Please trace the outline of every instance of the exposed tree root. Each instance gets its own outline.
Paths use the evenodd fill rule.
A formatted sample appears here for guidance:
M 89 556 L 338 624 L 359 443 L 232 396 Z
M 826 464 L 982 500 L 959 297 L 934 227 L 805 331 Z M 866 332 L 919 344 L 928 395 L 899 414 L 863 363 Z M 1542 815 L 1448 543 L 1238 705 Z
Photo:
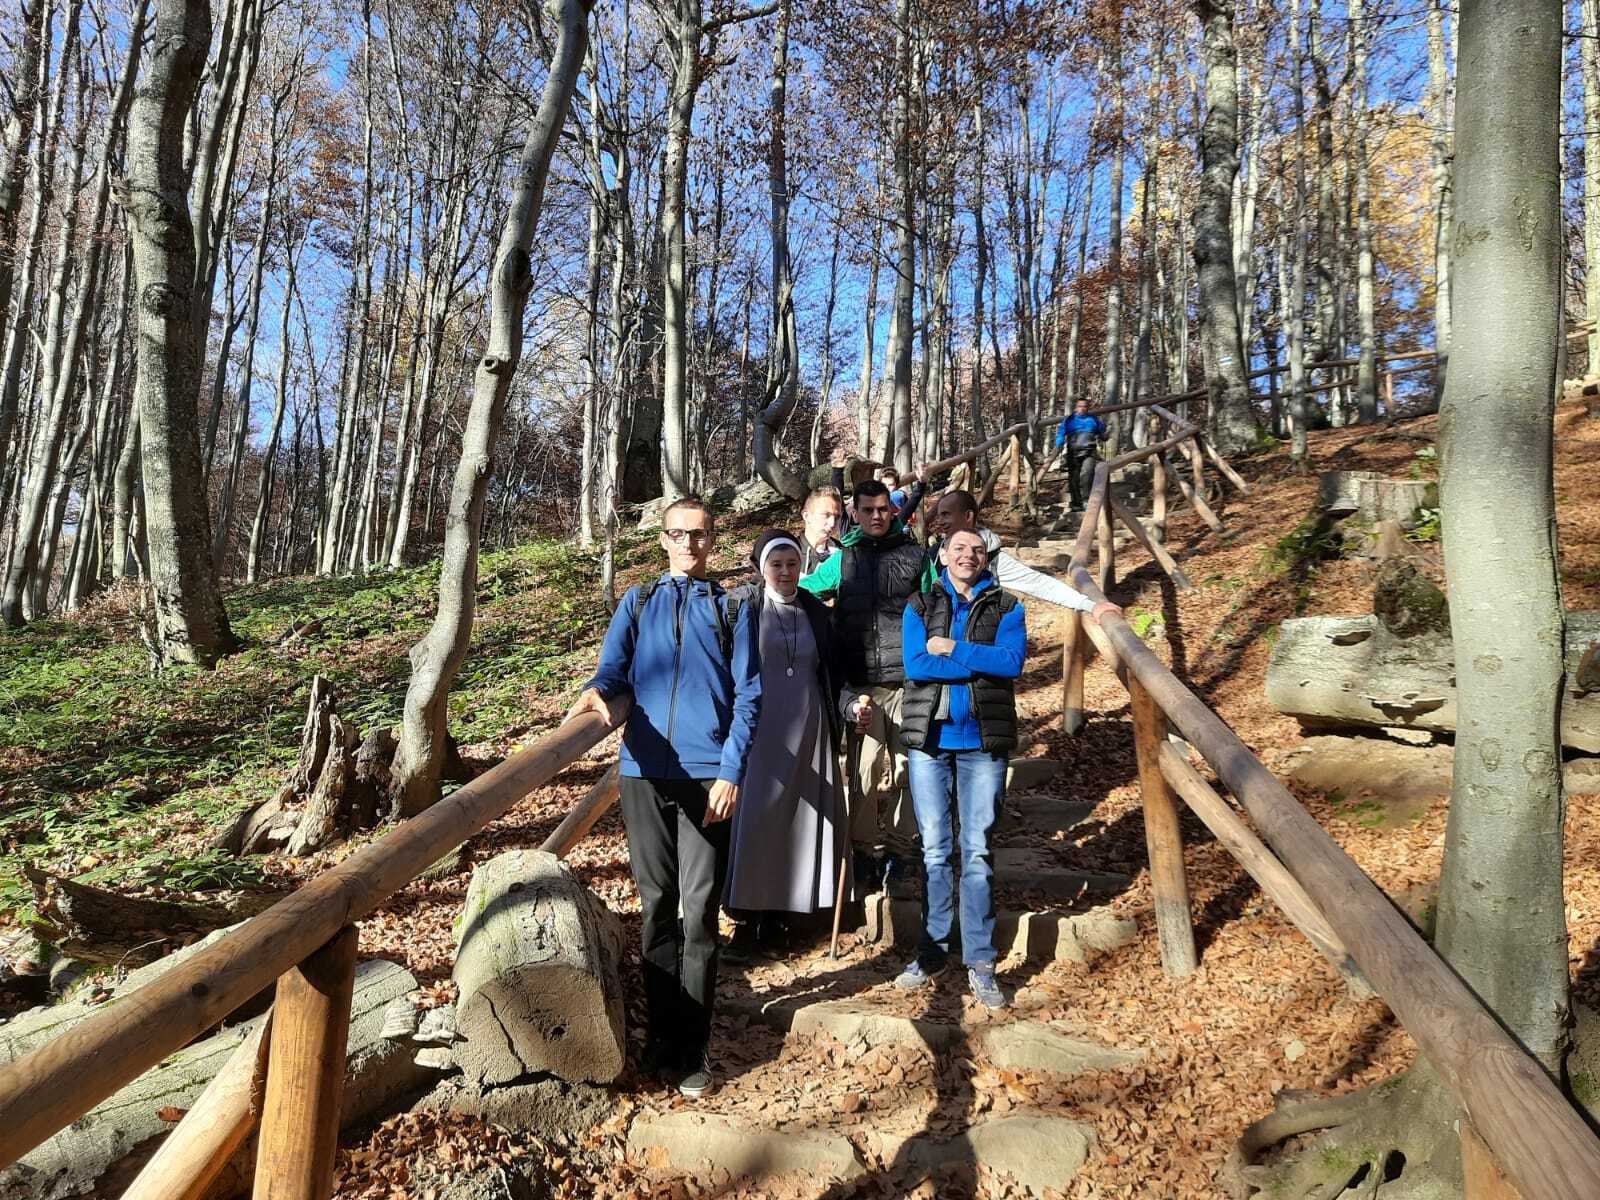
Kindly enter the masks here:
M 1355 1093 L 1327 1098 L 1304 1092 L 1282 1092 L 1275 1111 L 1250 1126 L 1242 1135 L 1218 1179 L 1234 1200 L 1263 1196 L 1278 1200 L 1395 1200 L 1454 1193 L 1460 1186 L 1459 1144 L 1455 1128 L 1457 1108 L 1443 1085 L 1424 1063 L 1398 1076 Z M 1321 1130 L 1321 1135 L 1303 1146 L 1271 1151 L 1289 1139 Z M 1265 1152 L 1272 1161 L 1257 1163 L 1256 1158 Z

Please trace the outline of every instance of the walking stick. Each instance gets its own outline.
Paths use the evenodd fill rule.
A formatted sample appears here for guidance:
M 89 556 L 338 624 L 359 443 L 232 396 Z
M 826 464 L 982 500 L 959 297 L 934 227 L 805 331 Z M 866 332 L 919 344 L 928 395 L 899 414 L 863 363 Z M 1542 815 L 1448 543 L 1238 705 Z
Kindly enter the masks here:
M 855 729 L 847 730 L 846 781 L 847 808 L 845 816 L 846 835 L 839 862 L 829 955 L 831 959 L 837 959 L 846 881 L 851 850 L 849 835 L 850 817 L 859 798 L 858 776 L 860 753 L 860 741 Z

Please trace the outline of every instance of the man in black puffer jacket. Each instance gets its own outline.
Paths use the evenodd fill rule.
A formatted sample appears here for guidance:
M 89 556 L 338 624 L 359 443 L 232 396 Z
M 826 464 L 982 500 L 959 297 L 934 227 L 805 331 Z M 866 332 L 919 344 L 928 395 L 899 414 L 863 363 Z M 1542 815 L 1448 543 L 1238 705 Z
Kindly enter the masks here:
M 858 852 L 889 866 L 889 883 L 897 882 L 896 866 L 916 859 L 916 824 L 906 792 L 905 749 L 901 739 L 900 716 L 904 670 L 902 657 L 903 615 L 909 597 L 932 586 L 937 574 L 919 545 L 906 535 L 884 483 L 867 479 L 854 488 L 853 503 L 857 523 L 842 539 L 842 548 L 800 581 L 800 586 L 822 598 L 834 600 L 833 621 L 841 671 L 847 685 L 840 698 L 841 709 L 859 733 L 860 747 L 855 807 L 850 816 L 852 844 Z

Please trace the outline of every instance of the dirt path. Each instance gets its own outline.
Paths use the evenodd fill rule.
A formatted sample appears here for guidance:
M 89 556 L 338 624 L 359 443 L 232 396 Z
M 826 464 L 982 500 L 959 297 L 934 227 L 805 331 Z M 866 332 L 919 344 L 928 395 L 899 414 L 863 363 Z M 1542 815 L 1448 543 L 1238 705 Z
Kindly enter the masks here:
M 697 1104 L 624 1076 L 611 1118 L 577 1145 L 525 1142 L 507 1152 L 542 1157 L 552 1192 L 563 1195 L 926 1196 L 1215 1197 L 1215 1171 L 1243 1125 L 1267 1112 L 1280 1088 L 1350 1090 L 1404 1068 L 1415 1051 L 1380 1000 L 1358 1001 L 1195 820 L 1184 824 L 1201 967 L 1182 982 L 1162 975 L 1153 928 L 1125 691 L 1099 664 L 1087 674 L 1088 729 L 1072 740 L 1060 734 L 1060 622 L 1039 608 L 1030 612 L 1030 663 L 1020 691 L 1028 744 L 1018 753 L 1062 760 L 1062 773 L 1026 796 L 1061 817 L 1068 801 L 1088 812 L 1081 822 L 1022 820 L 1016 795 L 1007 843 L 1065 870 L 1098 871 L 1125 881 L 1070 903 L 1011 887 L 1000 894 L 1000 907 L 1051 907 L 1126 923 L 1133 936 L 1071 959 L 1009 957 L 999 975 L 1015 1002 L 1001 1015 L 977 1009 L 954 971 L 927 994 L 898 993 L 889 982 L 907 951 L 852 938 L 843 964 L 829 962 L 824 947 L 724 975 L 714 1049 L 723 1085 Z M 1170 546 L 1198 586 L 1176 594 L 1138 550 L 1121 556 L 1116 600 L 1154 618 L 1150 641 L 1267 762 L 1278 768 L 1300 731 L 1266 706 L 1260 686 L 1277 622 L 1296 613 L 1370 611 L 1368 573 L 1355 561 L 1273 565 L 1269 553 L 1314 506 L 1316 478 L 1289 474 L 1282 455 L 1244 466 L 1256 493 L 1229 503 L 1221 539 L 1184 512 L 1172 523 Z M 1371 876 L 1395 896 L 1421 894 L 1439 870 L 1446 806 L 1440 796 L 1389 820 L 1358 798 L 1301 792 L 1302 800 Z M 1564 404 L 1557 416 L 1557 487 L 1568 607 L 1600 608 L 1600 427 Z M 447 995 L 448 927 L 465 886 L 467 872 L 407 889 L 386 916 L 363 927 L 363 952 L 394 955 Z M 1600 1000 L 1600 799 L 1572 796 L 1568 846 L 1568 912 L 1577 995 Z M 341 1196 L 393 1195 L 392 1163 L 423 1164 L 475 1152 L 477 1133 L 408 1116 L 391 1123 L 345 1156 Z M 1323 433 L 1312 442 L 1318 467 L 1430 473 L 1431 420 L 1385 434 L 1360 429 Z M 532 799 L 471 845 L 468 864 L 543 835 L 599 769 L 599 754 L 568 780 Z M 618 822 L 610 816 L 573 855 L 574 864 L 615 909 L 637 912 Z M 741 1180 L 728 1161 L 748 1171 L 791 1165 L 788 1174 Z M 720 1170 L 694 1158 L 704 1146 L 724 1147 Z

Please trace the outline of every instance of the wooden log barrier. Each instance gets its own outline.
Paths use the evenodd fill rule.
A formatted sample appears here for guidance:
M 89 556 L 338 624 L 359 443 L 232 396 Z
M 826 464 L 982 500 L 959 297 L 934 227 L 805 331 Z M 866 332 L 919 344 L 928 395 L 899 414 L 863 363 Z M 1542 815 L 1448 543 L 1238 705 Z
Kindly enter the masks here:
M 1168 477 L 1165 458 L 1161 455 L 1154 455 L 1152 461 L 1151 535 L 1156 541 L 1164 542 L 1166 537 L 1167 523 Z
M 1163 741 L 1159 749 L 1159 765 L 1168 782 L 1229 853 L 1337 971 L 1364 993 L 1370 990 L 1341 940 L 1294 877 L 1170 741 Z
M 1497 1163 L 1527 1200 L 1590 1200 L 1600 1193 L 1600 1141 L 1536 1061 L 1511 1038 L 1479 1000 L 1367 876 L 1215 713 L 1181 683 L 1120 617 L 1108 613 L 1099 624 L 1127 668 L 1246 809 L 1263 839 L 1300 883 L 1425 1056 L 1460 1101 Z M 1071 571 L 1073 584 L 1098 600 L 1092 575 L 1080 560 Z
M 1080 733 L 1086 722 L 1084 707 L 1084 674 L 1086 659 L 1085 615 L 1080 611 L 1074 610 L 1069 613 L 1063 636 L 1063 731 L 1070 736 Z
M 239 1007 L 336 935 L 344 927 L 373 912 L 396 891 L 607 736 L 627 716 L 626 700 L 613 704 L 613 724 L 590 712 L 567 722 L 346 859 L 177 968 L 85 1020 L 57 1038 L 0 1069 L 0 1167 L 6 1166 Z
M 1180 474 L 1172 470 L 1170 461 L 1167 461 L 1167 468 L 1174 478 L 1181 493 L 1205 523 L 1215 532 L 1221 533 L 1223 524 L 1201 494 Z
M 620 794 L 620 764 L 613 763 L 578 804 L 566 815 L 557 827 L 540 846 L 541 850 L 553 854 L 558 858 L 564 858 L 587 834 L 608 809 L 617 802 Z
M 1098 566 L 1097 579 L 1102 591 L 1108 590 L 1116 582 L 1115 565 L 1115 544 L 1112 525 L 1112 509 L 1108 483 L 1106 489 L 1107 502 L 1101 505 L 1096 515 L 1096 533 L 1098 552 Z
M 326 945 L 279 978 L 275 1002 L 275 1027 L 270 1042 L 266 1091 L 252 1200 L 325 1200 L 331 1193 L 345 1077 L 345 1058 L 358 938 L 355 926 L 347 926 Z
M 257 1124 L 264 1093 L 272 1016 L 270 1011 L 235 1051 L 122 1195 L 121 1200 L 200 1200 Z
M 1192 586 L 1192 582 L 1166 549 L 1152 537 L 1138 517 L 1113 495 L 1108 494 L 1111 510 L 1145 548 L 1173 581 L 1177 588 L 1186 589 Z
M 1128 682 L 1131 697 L 1137 760 L 1153 897 L 1163 970 L 1171 977 L 1184 977 L 1195 971 L 1197 960 L 1176 798 L 1160 768 L 1159 751 L 1166 738 L 1166 717 L 1155 700 L 1132 676 Z

